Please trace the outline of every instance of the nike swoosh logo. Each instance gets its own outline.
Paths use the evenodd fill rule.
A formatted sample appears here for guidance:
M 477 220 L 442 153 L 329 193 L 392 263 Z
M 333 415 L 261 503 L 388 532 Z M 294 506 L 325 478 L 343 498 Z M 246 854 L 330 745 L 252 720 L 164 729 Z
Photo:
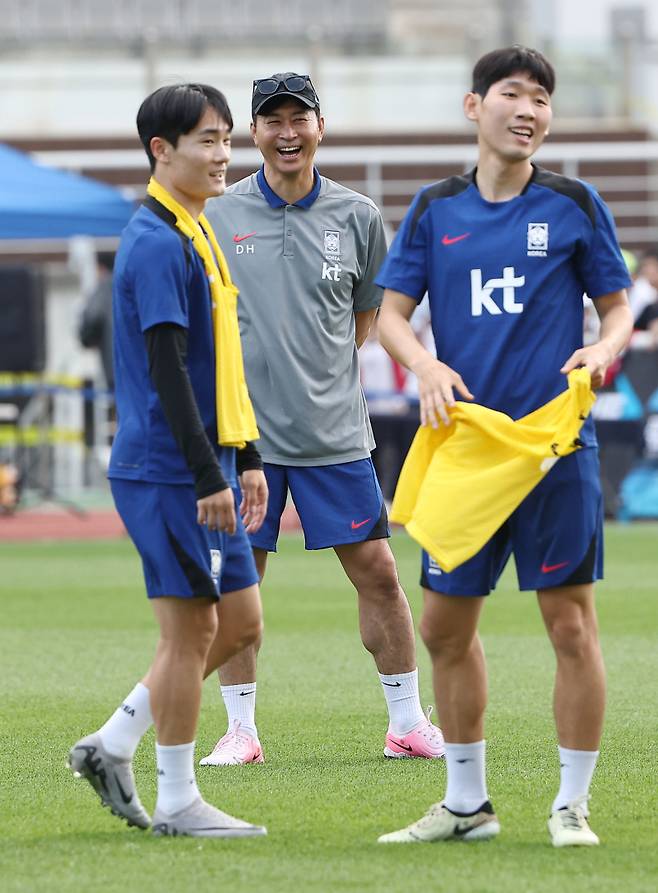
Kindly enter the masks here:
M 120 794 L 122 799 L 125 804 L 131 803 L 133 799 L 133 795 L 131 794 L 128 795 L 123 788 L 116 774 L 115 775 L 115 781 Z
M 246 691 L 244 692 L 240 692 L 239 696 L 247 696 L 253 694 L 254 694 L 254 692 Z
M 238 243 L 243 241 L 244 240 L 253 236 L 256 235 L 256 232 L 252 232 L 244 235 L 234 234 L 233 239 L 234 243 Z
M 565 567 L 571 562 L 566 561 L 552 565 L 542 564 L 541 571 L 543 573 L 550 573 L 557 570 L 561 569 Z
M 403 749 L 410 752 L 412 751 L 412 747 L 407 745 L 405 745 L 400 742 L 396 741 L 393 739 L 391 739 L 391 742 L 402 749 Z
M 466 758 L 462 759 L 457 759 L 456 762 L 460 764 L 466 764 L 464 763 L 475 761 L 471 758 Z
M 352 520 L 351 524 L 351 528 L 354 530 L 358 529 L 371 520 L 371 518 L 369 517 L 362 521 L 358 522 Z
M 458 837 L 462 836 L 478 827 L 483 822 L 478 822 L 476 823 L 466 823 L 458 825 L 455 828 L 453 833 Z
M 398 682 L 394 683 L 388 683 L 382 682 L 383 685 L 391 687 L 401 687 L 401 683 Z
M 458 242 L 463 240 L 470 236 L 470 233 L 466 233 L 455 237 L 449 237 L 447 234 L 443 236 L 442 241 L 441 239 L 443 245 L 451 245 Z

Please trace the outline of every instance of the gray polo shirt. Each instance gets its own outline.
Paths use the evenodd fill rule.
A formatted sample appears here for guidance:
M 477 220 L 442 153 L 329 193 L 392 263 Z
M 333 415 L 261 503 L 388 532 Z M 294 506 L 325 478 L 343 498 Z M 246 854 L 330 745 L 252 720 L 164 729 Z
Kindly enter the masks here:
M 366 458 L 375 444 L 360 383 L 354 312 L 379 307 L 383 292 L 373 282 L 386 253 L 384 229 L 379 211 L 371 200 L 315 173 L 315 185 L 310 195 L 290 206 L 270 189 L 261 170 L 228 188 L 224 196 L 207 202 L 206 213 L 227 258 L 235 284 L 239 289 L 238 309 L 246 376 L 261 434 L 258 446 L 265 462 L 299 466 L 327 465 Z

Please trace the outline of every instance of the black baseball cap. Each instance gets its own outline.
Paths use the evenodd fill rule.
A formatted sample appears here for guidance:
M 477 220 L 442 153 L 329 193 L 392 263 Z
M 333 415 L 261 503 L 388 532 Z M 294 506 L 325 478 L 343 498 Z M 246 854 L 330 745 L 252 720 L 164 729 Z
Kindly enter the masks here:
M 275 98 L 287 97 L 299 100 L 308 107 L 319 111 L 320 107 L 319 98 L 309 76 L 292 72 L 276 73 L 270 77 L 254 80 L 252 96 L 252 119 L 258 115 L 265 104 Z

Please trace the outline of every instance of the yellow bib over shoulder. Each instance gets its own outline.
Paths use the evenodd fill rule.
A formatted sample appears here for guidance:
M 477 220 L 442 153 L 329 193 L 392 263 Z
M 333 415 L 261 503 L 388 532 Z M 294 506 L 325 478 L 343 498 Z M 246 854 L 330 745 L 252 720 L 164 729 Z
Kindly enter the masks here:
M 238 290 L 232 283 L 228 266 L 208 220 L 201 213 L 198 223 L 192 216 L 174 197 L 152 177 L 149 182 L 146 192 L 176 216 L 176 227 L 189 238 L 203 262 L 210 286 L 216 361 L 216 408 L 219 445 L 242 448 L 247 441 L 256 440 L 259 436 L 255 415 L 248 392 L 245 379 L 237 313 L 237 302 Z
M 459 402 L 451 409 L 451 425 L 435 429 L 429 426 L 419 428 L 401 471 L 391 511 L 391 521 L 405 525 L 409 534 L 434 558 L 442 569 L 449 572 L 473 556 L 481 549 L 558 460 L 579 447 L 578 434 L 595 400 L 588 369 L 577 369 L 568 374 L 568 389 L 535 411 L 516 421 L 504 414 L 479 405 Z

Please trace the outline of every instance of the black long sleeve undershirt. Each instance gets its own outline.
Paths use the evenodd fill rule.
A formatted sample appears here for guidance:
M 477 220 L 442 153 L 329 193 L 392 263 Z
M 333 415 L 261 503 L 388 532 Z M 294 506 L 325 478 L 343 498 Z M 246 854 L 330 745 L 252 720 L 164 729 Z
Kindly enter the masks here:
M 229 486 L 223 475 L 214 450 L 203 427 L 186 364 L 188 342 L 187 331 L 183 327 L 169 323 L 162 323 L 148 329 L 145 333 L 150 375 L 175 440 L 194 476 L 196 498 L 200 499 L 225 489 Z
M 238 475 L 241 475 L 244 471 L 251 470 L 263 470 L 263 462 L 259 452 L 253 442 L 247 442 L 244 448 L 236 450 L 236 466 Z

